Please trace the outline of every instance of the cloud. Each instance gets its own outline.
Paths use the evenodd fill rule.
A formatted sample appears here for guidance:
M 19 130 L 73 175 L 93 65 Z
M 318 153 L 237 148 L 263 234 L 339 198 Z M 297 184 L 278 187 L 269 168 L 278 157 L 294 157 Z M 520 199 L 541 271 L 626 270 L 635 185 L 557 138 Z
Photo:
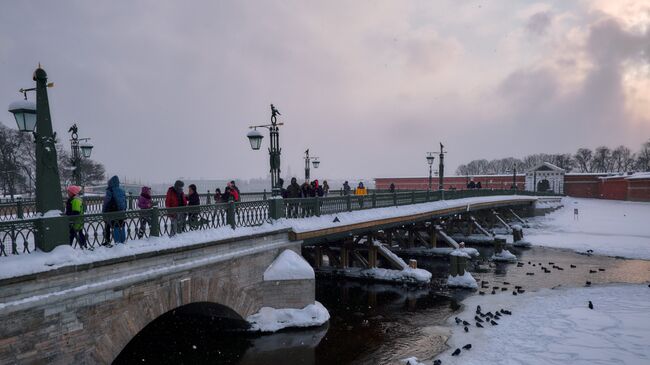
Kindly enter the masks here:
M 526 26 L 526 30 L 531 34 L 538 36 L 544 35 L 551 24 L 552 20 L 552 16 L 550 12 L 546 11 L 536 13 L 529 17 Z

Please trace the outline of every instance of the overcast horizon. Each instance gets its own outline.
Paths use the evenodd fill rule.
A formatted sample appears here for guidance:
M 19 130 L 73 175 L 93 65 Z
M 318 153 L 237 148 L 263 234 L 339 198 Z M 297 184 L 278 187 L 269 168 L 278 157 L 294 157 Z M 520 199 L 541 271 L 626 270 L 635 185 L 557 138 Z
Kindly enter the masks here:
M 6 106 L 21 97 L 17 89 L 33 86 L 32 73 L 40 61 L 55 87 L 48 90 L 54 128 L 66 148 L 70 124 L 78 123 L 80 137 L 92 137 L 93 159 L 104 164 L 108 173 L 158 184 L 181 176 L 202 179 L 262 178 L 268 175 L 268 131 L 260 151 L 252 151 L 246 136 L 249 125 L 269 123 L 271 102 L 281 111 L 282 177 L 289 167 L 295 176 L 303 176 L 303 150 L 307 149 L 322 162 L 312 176 L 334 178 L 427 175 L 426 151 L 437 152 L 440 141 L 446 146 L 446 171 L 453 175 L 458 165 L 479 158 L 521 157 L 535 153 L 574 153 L 580 147 L 627 145 L 635 153 L 650 136 L 650 1 L 512 1 L 404 1 L 398 2 L 232 1 L 217 2 L 125 1 L 101 2 L 73 1 L 26 1 L 6 3 L 0 16 L 0 104 L 5 106 L 0 122 L 13 129 L 16 125 Z

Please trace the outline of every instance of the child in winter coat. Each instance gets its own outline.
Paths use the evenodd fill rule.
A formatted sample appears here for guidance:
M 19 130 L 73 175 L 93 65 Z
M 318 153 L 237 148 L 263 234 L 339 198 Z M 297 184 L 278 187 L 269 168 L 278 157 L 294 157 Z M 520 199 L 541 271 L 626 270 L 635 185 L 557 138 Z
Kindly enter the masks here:
M 81 191 L 81 187 L 72 185 L 67 188 L 68 198 L 66 202 L 65 216 L 82 216 L 84 212 L 83 203 L 79 195 Z M 76 238 L 80 248 L 87 248 L 85 233 L 83 231 L 83 217 L 78 217 L 70 220 L 69 235 L 69 241 L 71 246 Z
M 138 208 L 142 210 L 150 209 L 153 207 L 153 203 L 151 195 L 151 188 L 147 186 L 143 186 L 141 190 L 141 194 L 138 198 L 137 203 Z M 150 225 L 150 218 L 143 216 L 140 219 L 139 229 L 137 234 L 138 238 L 142 238 L 145 234 L 147 225 Z

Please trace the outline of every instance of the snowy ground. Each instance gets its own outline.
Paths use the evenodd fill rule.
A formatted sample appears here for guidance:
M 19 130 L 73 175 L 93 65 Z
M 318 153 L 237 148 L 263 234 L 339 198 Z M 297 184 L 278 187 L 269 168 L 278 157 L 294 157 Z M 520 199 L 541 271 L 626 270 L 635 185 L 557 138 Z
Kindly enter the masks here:
M 463 301 L 464 311 L 456 316 L 470 323 L 469 332 L 465 332 L 462 325 L 456 325 L 454 318 L 450 318 L 448 323 L 452 328 L 452 335 L 448 342 L 450 349 L 436 358 L 442 360 L 442 364 L 577 364 L 650 364 L 650 288 L 646 285 L 618 285 L 584 288 L 560 289 L 556 290 L 546 289 L 533 293 L 516 296 L 505 293 L 492 296 L 473 296 Z M 496 326 L 484 323 L 484 328 L 476 328 L 474 319 L 477 305 L 480 305 L 483 313 L 504 309 L 512 311 L 512 315 L 503 315 Z M 451 357 L 451 353 L 467 344 L 473 345 L 470 350 L 461 350 L 460 355 Z M 593 301 L 594 310 L 588 308 L 588 301 Z M 433 360 L 427 360 L 424 364 L 431 364 Z
M 589 199 L 563 198 L 564 207 L 543 217 L 529 219 L 531 228 L 524 230 L 525 240 L 535 245 L 563 248 L 568 248 L 582 253 L 592 249 L 594 254 L 643 259 L 650 259 L 650 203 Z M 574 209 L 578 209 L 578 218 L 574 219 Z

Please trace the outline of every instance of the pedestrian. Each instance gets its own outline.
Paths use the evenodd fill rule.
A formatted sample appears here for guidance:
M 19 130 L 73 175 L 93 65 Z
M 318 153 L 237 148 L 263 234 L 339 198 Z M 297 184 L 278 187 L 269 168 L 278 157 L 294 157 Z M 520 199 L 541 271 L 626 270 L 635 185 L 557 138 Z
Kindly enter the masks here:
M 214 200 L 215 204 L 221 203 L 223 200 L 223 198 L 220 187 L 215 189 Z
M 165 205 L 168 208 L 174 208 L 186 206 L 188 201 L 183 191 L 184 183 L 183 181 L 177 180 L 174 185 L 168 188 L 166 196 Z M 175 212 L 173 211 L 167 214 L 171 222 L 170 236 L 174 236 L 175 234 L 183 231 L 185 216 L 182 212 Z
M 287 194 L 287 198 L 300 198 L 302 195 L 302 191 L 301 187 L 297 183 L 297 179 L 294 177 L 292 177 L 290 185 L 288 186 L 286 190 Z
M 147 186 L 143 186 L 141 189 L 141 193 L 137 201 L 137 207 L 141 210 L 145 210 L 153 208 L 153 203 L 151 195 L 151 188 Z M 149 216 L 141 215 L 139 223 L 138 238 L 142 238 L 145 234 L 147 225 L 151 224 Z
M 239 202 L 241 197 L 241 193 L 234 180 L 231 180 L 230 183 L 231 189 L 234 190 L 233 195 L 235 201 L 238 202 Z M 235 192 L 237 193 L 234 193 Z
M 280 189 L 280 195 L 283 199 L 286 198 L 287 198 L 287 192 L 285 188 L 284 187 L 284 180 L 281 178 L 279 178 L 278 181 L 278 185 Z
M 314 195 L 319 197 L 323 197 L 324 195 L 324 190 L 322 186 L 320 185 L 318 179 L 314 180 Z
M 325 181 L 324 179 L 323 184 L 323 188 L 324 196 L 328 196 L 330 188 L 326 179 Z
M 395 188 L 396 188 L 394 183 L 391 183 L 389 187 L 389 191 L 390 193 L 394 193 L 395 192 Z
M 188 188 L 188 206 L 200 206 L 200 197 L 196 190 L 197 189 L 195 184 L 190 184 Z M 199 225 L 199 218 L 198 209 L 189 213 L 188 218 L 189 223 L 191 229 L 196 229 Z
M 481 189 L 482 187 L 481 183 L 479 180 L 476 184 L 476 189 Z
M 476 186 L 475 182 L 472 179 L 467 185 L 467 189 L 471 190 L 475 188 Z
M 222 197 L 222 202 L 226 203 L 233 199 L 231 192 L 232 190 L 230 186 L 230 184 L 228 184 L 225 188 Z
M 350 188 L 348 181 L 345 181 L 343 185 L 343 191 L 344 195 L 350 195 L 351 190 L 351 186 Z
M 359 182 L 358 186 L 355 191 L 355 195 L 357 195 L 362 196 L 367 195 L 367 190 L 362 182 Z
M 84 212 L 82 199 L 79 196 L 82 187 L 72 185 L 67 188 L 68 198 L 66 202 L 65 215 L 68 216 L 77 216 L 77 218 L 70 219 L 69 234 L 69 240 L 71 247 L 76 238 L 80 248 L 84 249 L 87 248 L 86 238 L 83 229 L 83 217 Z
M 301 188 L 302 192 L 302 197 L 306 198 L 311 197 L 311 186 L 308 180 L 307 180 L 302 184 Z
M 114 176 L 109 179 L 103 202 L 102 212 L 106 213 L 124 211 L 126 210 L 126 195 L 124 191 L 120 186 L 120 182 L 118 176 Z M 104 245 L 110 246 L 111 234 L 111 230 L 113 235 L 113 241 L 116 243 L 125 243 L 126 235 L 124 227 L 124 219 L 110 219 L 105 222 L 104 241 Z
M 286 188 L 286 194 L 288 199 L 297 199 L 302 197 L 302 190 L 301 186 L 297 183 L 297 179 L 292 176 L 290 185 Z M 286 203 L 288 207 L 287 211 L 288 217 L 286 218 L 296 218 L 298 215 L 300 203 L 296 201 L 290 201 Z

